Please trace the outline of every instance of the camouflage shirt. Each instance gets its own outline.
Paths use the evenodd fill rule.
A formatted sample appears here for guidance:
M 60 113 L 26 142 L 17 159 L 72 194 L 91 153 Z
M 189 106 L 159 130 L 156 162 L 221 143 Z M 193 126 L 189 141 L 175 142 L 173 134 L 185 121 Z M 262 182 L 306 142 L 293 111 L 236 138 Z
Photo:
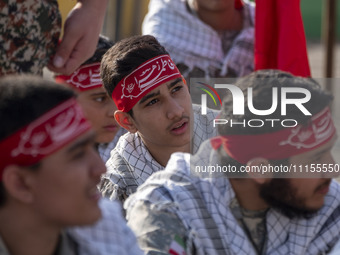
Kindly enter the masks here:
M 0 0 L 0 67 L 0 76 L 13 73 L 29 73 L 41 75 L 43 67 L 45 67 L 49 61 L 50 57 L 54 54 L 59 38 L 61 26 L 61 17 L 59 12 L 57 0 Z

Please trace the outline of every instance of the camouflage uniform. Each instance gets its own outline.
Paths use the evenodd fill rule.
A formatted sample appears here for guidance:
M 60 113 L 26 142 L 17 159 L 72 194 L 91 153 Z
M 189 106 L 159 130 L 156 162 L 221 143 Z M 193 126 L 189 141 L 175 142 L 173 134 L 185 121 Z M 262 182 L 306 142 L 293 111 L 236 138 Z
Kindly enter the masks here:
M 0 0 L 0 63 L 1 67 L 0 72 L 0 76 L 12 73 L 23 73 L 42 74 L 42 70 L 47 64 L 50 58 L 55 52 L 60 33 L 61 25 L 61 17 L 59 12 L 57 0 Z

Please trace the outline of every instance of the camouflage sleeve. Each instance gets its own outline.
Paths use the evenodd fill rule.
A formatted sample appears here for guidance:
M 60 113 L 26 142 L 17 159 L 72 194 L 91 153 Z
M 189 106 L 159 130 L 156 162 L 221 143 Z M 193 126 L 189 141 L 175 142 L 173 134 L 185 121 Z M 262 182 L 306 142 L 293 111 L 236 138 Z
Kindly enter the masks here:
M 41 75 L 43 69 L 47 64 L 51 56 L 54 55 L 57 45 L 61 28 L 61 17 L 59 12 L 57 0 L 19 0 L 15 1 L 0 1 L 0 40 L 1 44 L 0 49 L 0 75 L 15 73 L 28 73 Z
M 148 203 L 144 201 L 137 201 L 128 213 L 128 224 L 135 234 L 137 238 L 140 248 L 148 255 L 173 254 L 186 254 L 186 244 L 188 235 L 188 231 L 184 226 L 180 219 L 174 214 L 164 210 L 155 209 Z

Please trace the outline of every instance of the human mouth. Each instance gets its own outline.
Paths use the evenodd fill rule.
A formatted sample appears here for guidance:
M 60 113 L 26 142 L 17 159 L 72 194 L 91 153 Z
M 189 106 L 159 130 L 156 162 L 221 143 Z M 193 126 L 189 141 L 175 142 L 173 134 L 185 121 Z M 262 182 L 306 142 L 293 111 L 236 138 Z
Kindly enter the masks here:
M 106 131 L 110 132 L 114 132 L 117 131 L 118 127 L 115 125 L 108 125 L 103 127 Z
M 91 200 L 93 200 L 97 202 L 98 202 L 101 197 L 101 195 L 96 185 L 95 187 L 91 188 L 88 193 Z
M 188 127 L 188 121 L 186 120 L 182 120 L 178 122 L 176 122 L 176 123 L 172 125 L 171 129 L 171 133 L 176 135 L 180 135 L 185 133 L 187 131 Z
M 328 181 L 321 185 L 316 189 L 316 192 L 323 195 L 326 195 L 329 191 L 330 184 L 331 180 L 328 180 Z

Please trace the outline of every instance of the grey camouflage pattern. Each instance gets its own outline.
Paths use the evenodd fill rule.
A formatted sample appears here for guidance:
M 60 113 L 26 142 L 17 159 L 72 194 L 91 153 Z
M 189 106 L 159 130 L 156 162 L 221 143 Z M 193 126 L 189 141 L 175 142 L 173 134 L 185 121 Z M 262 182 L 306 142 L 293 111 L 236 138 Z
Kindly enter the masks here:
M 193 244 L 189 245 L 188 242 L 189 231 L 184 226 L 178 217 L 174 214 L 153 206 L 149 203 L 148 203 L 139 200 L 129 213 L 128 216 L 128 224 L 137 237 L 139 245 L 146 255 L 153 255 L 168 254 L 172 242 L 176 236 L 177 236 L 187 243 L 187 247 L 191 247 Z M 129 223 L 129 219 L 133 220 Z M 190 252 L 189 254 L 195 254 Z

